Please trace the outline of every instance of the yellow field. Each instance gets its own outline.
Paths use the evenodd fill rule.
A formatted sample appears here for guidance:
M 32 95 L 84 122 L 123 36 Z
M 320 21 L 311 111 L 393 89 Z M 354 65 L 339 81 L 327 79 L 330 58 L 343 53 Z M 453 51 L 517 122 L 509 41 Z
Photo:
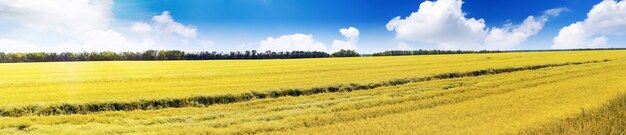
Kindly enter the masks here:
M 401 85 L 379 87 L 348 92 L 319 93 L 294 97 L 266 98 L 200 107 L 166 108 L 150 110 L 90 112 L 86 114 L 0 117 L 0 134 L 115 134 L 120 133 L 143 134 L 223 134 L 246 133 L 273 134 L 508 134 L 541 133 L 564 121 L 602 108 L 626 93 L 626 51 L 578 51 L 574 52 L 546 52 L 445 55 L 387 57 L 336 58 L 279 60 L 189 61 L 111 62 L 73 62 L 0 64 L 0 108 L 9 109 L 35 105 L 42 106 L 110 102 L 131 102 L 146 99 L 173 99 L 197 96 L 214 96 L 246 93 L 252 91 L 261 92 L 293 88 L 303 89 L 340 84 L 364 84 L 404 78 L 427 77 L 443 73 L 476 71 L 482 69 L 492 69 L 575 62 L 602 61 L 593 63 L 573 64 L 496 74 L 412 82 Z M 612 134 L 625 134 L 626 130 L 618 130 Z

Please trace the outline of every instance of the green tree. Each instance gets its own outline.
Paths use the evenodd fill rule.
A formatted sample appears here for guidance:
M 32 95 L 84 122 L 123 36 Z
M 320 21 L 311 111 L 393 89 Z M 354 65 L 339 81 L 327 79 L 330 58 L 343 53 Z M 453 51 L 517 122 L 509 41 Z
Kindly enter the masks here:
M 142 60 L 156 60 L 158 53 L 158 51 L 156 50 L 146 50 L 142 55 Z
M 8 53 L 7 58 L 10 62 L 23 62 L 22 59 L 22 54 L 20 53 Z
M 99 60 L 109 61 L 112 60 L 116 60 L 117 58 L 117 54 L 115 52 L 109 51 L 105 51 L 100 53 L 100 58 Z
M 331 55 L 333 57 L 359 57 L 360 55 L 359 53 L 353 50 L 347 50 L 341 49 L 340 51 L 336 52 Z
M 26 57 L 24 61 L 27 62 L 42 62 L 44 61 L 46 56 L 45 57 L 45 53 L 41 52 L 35 52 L 33 53 L 25 53 Z

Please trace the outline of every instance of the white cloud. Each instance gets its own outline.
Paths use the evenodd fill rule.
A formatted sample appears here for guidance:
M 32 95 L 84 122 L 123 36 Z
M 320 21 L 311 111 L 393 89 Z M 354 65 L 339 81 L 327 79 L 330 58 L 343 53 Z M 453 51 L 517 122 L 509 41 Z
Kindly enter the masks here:
M 157 46 L 169 46 L 162 49 L 180 49 L 180 47 L 186 46 L 191 51 L 187 46 L 196 46 L 196 49 L 206 49 L 214 46 L 215 43 L 213 41 L 204 39 L 197 39 L 198 31 L 196 27 L 192 25 L 184 25 L 180 23 L 175 21 L 172 17 L 170 11 L 163 11 L 160 15 L 156 15 L 152 17 L 151 21 L 148 22 L 144 21 L 139 21 L 134 23 L 128 28 L 132 34 L 128 34 L 137 37 L 150 39 L 156 42 Z
M 0 21 L 6 23 L 14 23 L 6 28 L 15 31 L 1 37 L 4 42 L 0 42 L 0 51 L 26 52 L 41 51 L 60 51 L 73 50 L 77 48 L 85 48 L 82 43 L 90 42 L 85 39 L 95 31 L 104 31 L 113 32 L 109 28 L 109 24 L 113 17 L 112 8 L 113 0 L 63 0 L 49 1 L 27 0 L 0 0 Z M 119 39 L 106 40 L 112 36 L 99 35 L 105 37 L 99 37 L 105 43 L 111 41 L 118 43 Z M 115 44 L 105 44 L 108 46 Z
M 607 36 L 618 36 L 626 34 L 626 1 L 604 0 L 592 8 L 587 14 L 587 18 L 583 21 L 576 22 L 565 27 L 560 30 L 558 35 L 553 40 L 554 43 L 552 47 L 554 49 L 583 48 L 590 48 L 609 47 Z
M 66 46 L 72 48 L 77 51 L 141 51 L 151 49 L 180 49 L 185 48 L 180 46 L 176 47 L 165 47 L 169 44 L 174 45 L 189 45 L 190 40 L 193 40 L 195 45 L 199 48 L 204 49 L 212 47 L 215 43 L 210 40 L 194 40 L 197 34 L 197 29 L 193 26 L 186 26 L 173 20 L 168 10 L 159 15 L 152 16 L 152 22 L 149 23 L 141 21 L 132 24 L 129 29 L 132 33 L 122 33 L 109 29 L 96 29 L 86 32 L 77 39 L 83 42 L 75 43 L 75 41 L 63 44 Z M 134 34 L 140 34 L 138 35 L 132 35 Z
M 326 51 L 327 49 L 324 44 L 314 39 L 312 34 L 308 34 L 308 35 L 296 33 L 297 34 L 288 35 L 284 35 L 278 38 L 268 37 L 266 40 L 260 41 L 260 46 L 259 50 L 261 51 L 265 51 L 269 50 L 274 51 Z
M 144 34 L 146 34 L 150 33 L 154 31 L 152 27 L 152 26 L 145 22 L 137 22 L 133 24 L 130 28 L 131 31 L 137 33 Z
M 173 36 L 171 35 L 179 36 L 183 38 L 195 38 L 197 35 L 197 29 L 195 26 L 191 25 L 186 26 L 178 22 L 174 21 L 169 11 L 164 11 L 161 15 L 157 15 L 152 18 L 152 20 L 151 25 L 147 25 L 149 24 L 145 22 L 139 22 L 135 23 L 131 29 L 132 30 L 136 32 L 147 32 L 154 31 L 158 33 L 156 34 L 160 34 L 166 36 Z
M 335 52 L 341 50 L 341 49 L 352 50 L 357 50 L 357 44 L 360 32 L 359 31 L 359 30 L 353 27 L 348 27 L 350 28 L 343 28 L 339 30 L 340 32 L 347 40 L 334 40 L 332 45 L 332 49 L 331 51 Z
M 420 4 L 418 11 L 413 13 L 404 19 L 397 17 L 388 22 L 386 26 L 388 30 L 396 32 L 396 37 L 398 40 L 409 41 L 421 41 L 429 43 L 438 44 L 440 48 L 452 48 L 473 46 L 480 43 L 480 38 L 484 37 L 485 33 L 484 31 L 485 25 L 483 19 L 467 18 L 464 17 L 465 14 L 461 11 L 461 6 L 463 2 L 459 0 L 440 0 L 435 2 L 431 1 L 425 1 Z
M 196 27 L 191 25 L 184 25 L 174 20 L 167 10 L 158 15 L 153 16 L 150 22 L 139 21 L 132 24 L 128 24 L 128 32 L 120 32 L 118 28 L 111 28 L 110 24 L 114 19 L 112 10 L 113 0 L 59 0 L 51 1 L 29 0 L 0 0 L 0 22 L 4 27 L 3 29 L 4 33 L 0 33 L 0 51 L 21 52 L 27 52 L 44 51 L 48 52 L 81 51 L 142 51 L 148 49 L 179 49 L 185 47 L 206 48 L 215 44 L 209 40 L 204 40 L 196 39 L 198 33 Z
M 508 24 L 501 28 L 497 28 L 495 27 L 490 30 L 488 35 L 485 37 L 484 44 L 484 48 L 495 49 L 509 49 L 514 48 L 522 43 L 529 37 L 536 34 L 540 31 L 547 20 L 547 17 L 543 16 L 538 18 L 532 16 L 528 16 L 520 25 L 514 26 L 512 24 Z
M 129 39 L 122 33 L 117 32 L 112 30 L 104 30 L 96 29 L 84 33 L 82 36 L 78 37 L 74 40 L 68 40 L 62 43 L 56 45 L 52 47 L 49 47 L 45 50 L 40 50 L 38 51 L 51 52 L 70 52 L 93 51 L 113 51 L 117 52 L 124 51 L 141 51 L 149 49 L 159 49 L 155 48 L 156 42 L 151 39 Z
M 145 42 L 130 41 L 121 33 L 116 32 L 112 30 L 93 30 L 85 33 L 81 39 L 84 41 L 81 50 L 98 51 L 123 51 L 127 50 L 140 51 L 150 49 L 152 44 L 150 40 L 144 40 Z
M 23 26 L 34 29 L 52 31 L 67 34 L 79 34 L 94 29 L 106 29 L 108 26 L 113 14 L 112 13 L 111 8 L 113 4 L 113 0 L 56 0 L 52 1 L 44 0 L 0 0 L 0 20 L 5 21 L 15 21 Z
M 559 16 L 562 12 L 570 10 L 566 8 L 553 8 L 555 9 L 551 9 L 544 11 L 544 15 L 551 16 Z
M 464 13 L 461 9 L 463 2 L 460 0 L 439 0 L 437 1 L 425 1 L 421 3 L 417 12 L 414 12 L 406 18 L 397 17 L 388 22 L 386 26 L 387 30 L 396 32 L 396 39 L 402 41 L 418 41 L 435 44 L 441 49 L 511 49 L 516 47 L 523 42 L 529 37 L 538 33 L 543 27 L 550 16 L 557 16 L 564 8 L 553 9 L 545 11 L 543 16 L 538 17 L 528 16 L 520 25 L 507 24 L 501 28 L 495 27 L 491 28 L 487 28 L 484 19 L 466 18 Z
M 2 48 L 2 51 L 5 52 L 20 52 L 24 50 L 36 50 L 40 49 L 38 47 L 28 43 L 25 43 L 23 42 L 10 39 L 0 39 L 0 48 Z
M 360 34 L 359 30 L 353 27 L 348 27 L 350 28 L 344 28 L 340 29 L 340 32 L 342 35 L 350 40 L 358 40 Z
M 412 50 L 412 47 L 407 44 L 408 43 L 403 42 L 399 42 L 396 49 L 394 50 Z

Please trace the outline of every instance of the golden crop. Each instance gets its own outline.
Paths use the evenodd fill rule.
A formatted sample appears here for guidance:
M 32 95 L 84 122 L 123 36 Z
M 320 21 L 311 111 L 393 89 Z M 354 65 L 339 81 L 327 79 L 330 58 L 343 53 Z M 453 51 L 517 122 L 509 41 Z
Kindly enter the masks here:
M 130 102 L 149 99 L 174 99 L 201 96 L 240 94 L 252 91 L 263 92 L 292 88 L 303 89 L 341 84 L 365 84 L 397 79 L 427 77 L 444 73 L 477 71 L 483 69 L 495 69 L 575 62 L 602 61 L 591 63 L 573 64 L 476 76 L 468 76 L 412 82 L 353 91 L 321 93 L 291 97 L 268 98 L 199 107 L 165 108 L 150 110 L 90 112 L 86 114 L 0 117 L 0 134 L 22 134 L 26 133 L 61 134 L 226 134 L 245 133 L 273 134 L 485 134 L 554 133 L 549 125 L 568 125 L 559 123 L 579 117 L 585 109 L 589 113 L 600 110 L 620 96 L 626 94 L 626 51 L 578 51 L 574 52 L 546 52 L 382 57 L 275 60 L 193 61 L 107 62 L 76 62 L 0 64 L 0 108 L 8 109 L 31 105 L 46 106 L 60 104 L 75 104 L 109 102 Z

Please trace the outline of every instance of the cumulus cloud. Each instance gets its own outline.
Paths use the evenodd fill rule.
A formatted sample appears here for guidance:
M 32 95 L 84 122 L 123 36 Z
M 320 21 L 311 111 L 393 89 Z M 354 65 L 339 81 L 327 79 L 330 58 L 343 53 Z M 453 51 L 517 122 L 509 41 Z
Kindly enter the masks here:
M 306 34 L 295 33 L 297 34 L 279 36 L 281 37 L 277 38 L 269 37 L 266 40 L 260 41 L 260 46 L 259 50 L 264 51 L 268 50 L 275 51 L 325 51 L 327 50 L 326 46 L 322 43 L 314 39 L 312 34 L 304 35 Z
M 465 18 L 465 14 L 461 10 L 462 1 L 458 0 L 440 0 L 435 2 L 431 1 L 425 1 L 421 3 L 417 12 L 413 12 L 407 17 L 403 19 L 399 16 L 394 18 L 386 24 L 386 28 L 390 31 L 395 31 L 397 40 L 412 41 L 421 41 L 429 43 L 438 44 L 440 48 L 452 48 L 468 46 L 467 44 L 475 45 L 480 43 L 480 38 L 485 36 L 484 30 L 485 26 L 483 19 Z
M 561 8 L 548 10 L 540 17 L 529 16 L 520 25 L 514 25 L 510 23 L 506 24 L 502 27 L 487 28 L 484 19 L 466 18 L 464 13 L 461 9 L 463 1 L 459 0 L 440 0 L 436 1 L 425 1 L 421 3 L 417 12 L 414 12 L 407 17 L 403 18 L 398 16 L 389 21 L 386 26 L 387 30 L 396 32 L 396 39 L 402 41 L 417 41 L 435 44 L 441 49 L 511 49 L 516 47 L 523 42 L 529 37 L 538 33 L 547 21 L 549 17 L 556 16 L 565 9 Z
M 169 11 L 165 11 L 158 15 L 153 16 L 151 22 L 138 21 L 132 24 L 128 29 L 133 33 L 122 33 L 109 29 L 94 29 L 86 32 L 77 38 L 79 42 L 73 41 L 69 41 L 61 44 L 60 47 L 67 48 L 66 50 L 81 51 L 141 51 L 149 49 L 178 49 L 164 47 L 164 44 L 172 44 L 176 45 L 185 44 L 189 44 L 189 40 L 195 39 L 197 35 L 197 29 L 193 25 L 186 26 L 178 22 L 174 21 Z M 215 43 L 210 40 L 197 40 L 196 45 L 201 48 L 204 49 L 212 47 Z
M 0 0 L 0 20 L 5 21 L 15 21 L 23 26 L 40 30 L 47 30 L 61 33 L 74 34 L 81 34 L 84 32 L 94 29 L 106 29 L 108 26 L 113 14 L 111 8 L 113 4 L 113 0 L 56 0 L 52 1 L 30 0 Z
M 617 36 L 625 34 L 626 30 L 626 1 L 605 0 L 594 6 L 587 14 L 587 18 L 585 20 L 573 23 L 561 29 L 556 37 L 553 38 L 553 46 L 550 48 L 557 49 L 580 48 L 592 48 L 609 47 L 608 42 L 608 36 Z
M 133 24 L 130 28 L 131 31 L 137 33 L 144 34 L 148 34 L 153 32 L 154 31 L 151 25 L 145 22 L 137 22 Z
M 80 50 L 103 51 L 114 51 L 135 50 L 142 50 L 149 49 L 152 45 L 151 41 L 147 40 L 139 41 L 133 41 L 128 39 L 121 33 L 111 30 L 93 30 L 85 33 L 81 38 L 83 44 L 78 46 L 83 47 L 76 50 Z
M 166 36 L 178 36 L 184 38 L 195 38 L 197 35 L 197 29 L 195 26 L 191 25 L 186 26 L 178 22 L 174 21 L 169 11 L 165 11 L 160 15 L 153 16 L 150 23 L 141 21 L 135 23 L 131 26 L 130 30 L 137 33 L 142 33 L 142 34 L 155 32 L 155 34 Z
M 169 11 L 164 11 L 159 15 L 154 15 L 150 21 L 138 21 L 133 23 L 128 29 L 134 37 L 142 38 L 155 41 L 153 46 L 158 46 L 175 45 L 168 48 L 160 48 L 163 49 L 177 49 L 181 47 L 192 45 L 196 46 L 196 49 L 207 49 L 212 47 L 216 44 L 213 41 L 204 39 L 197 39 L 198 31 L 196 26 L 190 25 L 184 25 L 174 20 Z M 149 44 L 146 43 L 142 45 Z
M 41 49 L 36 46 L 32 45 L 32 44 L 19 41 L 10 39 L 0 39 L 0 48 L 2 48 L 2 51 L 5 52 L 19 52 L 23 50 L 39 50 Z
M 484 47 L 492 49 L 508 49 L 513 48 L 522 43 L 529 37 L 538 33 L 542 29 L 544 24 L 546 23 L 548 18 L 545 15 L 538 18 L 531 16 L 527 17 L 520 25 L 514 26 L 511 24 L 507 24 L 501 28 L 497 28 L 495 27 L 490 30 L 484 41 Z
M 67 49 L 79 48 L 79 46 L 68 46 L 71 45 L 78 45 L 77 42 L 83 42 L 82 38 L 86 36 L 94 30 L 109 30 L 109 24 L 113 16 L 112 10 L 113 0 L 67 0 L 49 1 L 27 0 L 0 0 L 0 21 L 9 25 L 5 28 L 13 32 L 2 37 L 3 42 L 0 42 L 0 51 L 24 52 L 41 51 L 63 51 L 62 47 L 68 47 Z
M 42 51 L 51 52 L 74 51 L 140 51 L 148 49 L 179 49 L 176 47 L 168 48 L 172 45 L 191 45 L 202 48 L 206 48 L 211 46 L 215 43 L 209 40 L 202 40 L 196 39 L 198 33 L 196 27 L 191 25 L 184 25 L 174 20 L 169 12 L 165 11 L 158 15 L 153 16 L 149 22 L 139 21 L 131 24 L 122 24 L 121 28 L 111 28 L 110 24 L 114 19 L 112 8 L 114 0 L 60 0 L 50 1 L 28 0 L 0 0 L 0 23 L 3 23 L 5 33 L 0 33 L 0 51 L 21 52 L 29 52 Z M 128 32 L 122 31 L 127 27 Z
M 357 44 L 360 32 L 359 31 L 359 30 L 353 27 L 348 27 L 350 28 L 343 28 L 338 31 L 348 40 L 334 40 L 332 46 L 332 51 L 334 52 L 338 51 L 342 49 L 351 50 L 357 50 Z
M 359 34 L 360 34 L 358 29 L 357 29 L 353 27 L 348 27 L 350 28 L 343 28 L 339 30 L 342 35 L 350 40 L 358 40 Z

